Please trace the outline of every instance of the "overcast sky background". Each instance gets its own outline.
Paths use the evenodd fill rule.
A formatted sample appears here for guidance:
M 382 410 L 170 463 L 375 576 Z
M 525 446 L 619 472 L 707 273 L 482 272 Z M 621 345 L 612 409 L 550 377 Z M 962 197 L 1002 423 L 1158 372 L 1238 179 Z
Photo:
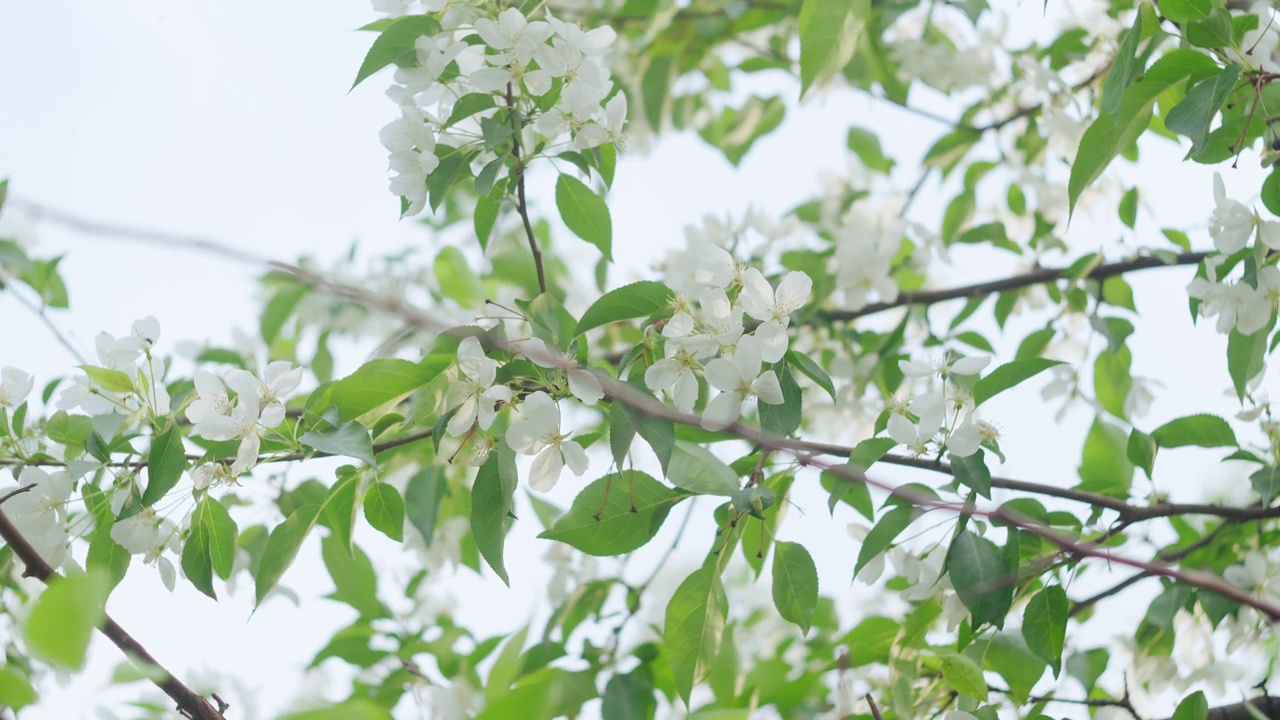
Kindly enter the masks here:
M 364 2 L 305 3 L 0 0 L 0 177 L 10 176 L 12 195 L 89 218 L 206 236 L 281 259 L 338 257 L 356 238 L 372 254 L 428 239 L 412 222 L 397 222 L 398 201 L 386 191 L 386 155 L 376 135 L 393 114 L 384 74 L 346 92 L 373 35 L 352 31 L 375 17 Z M 941 128 L 863 97 L 837 92 L 793 111 L 782 129 L 761 141 L 737 170 L 693 136 L 669 137 L 647 155 L 625 157 L 611 196 L 618 279 L 629 279 L 683 240 L 682 227 L 708 212 L 740 214 L 749 203 L 779 215 L 817 189 L 817 169 L 844 170 L 839 150 L 850 122 L 881 130 L 886 149 L 908 168 Z M 182 582 L 173 596 L 139 563 L 108 606 L 111 613 L 180 677 L 209 668 L 238 676 L 260 694 L 262 711 L 277 711 L 296 691 L 298 670 L 333 631 L 352 619 L 343 606 L 317 599 L 331 587 L 312 546 L 283 580 L 307 599 L 300 612 L 277 598 L 250 617 L 247 591 L 215 605 Z M 255 268 L 203 254 L 123 243 L 43 225 L 35 255 L 69 253 L 63 265 L 73 309 L 53 318 L 84 349 L 100 329 L 122 335 L 134 319 L 151 314 L 161 320 L 165 349 L 184 339 L 229 341 L 232 327 L 256 328 Z M 1132 341 L 1135 373 L 1161 378 L 1167 391 L 1143 423 L 1145 430 L 1193 410 L 1234 411 L 1226 397 L 1225 344 L 1208 323 L 1192 329 L 1184 291 L 1191 269 L 1145 272 L 1132 278 L 1144 321 Z M 983 415 L 1004 427 L 1009 462 L 998 474 L 1072 485 L 1089 414 L 1077 410 L 1059 427 L 1034 391 L 1042 382 L 993 402 Z M 1166 143 L 1144 149 L 1144 205 L 1137 243 L 1162 247 L 1156 227 L 1185 227 L 1200 247 L 1209 247 L 1204 221 L 1212 205 L 1210 170 L 1180 163 L 1180 154 Z M 509 631 L 523 623 L 543 592 L 545 544 L 526 522 L 507 544 L 514 553 L 511 590 L 486 590 L 464 572 L 455 586 L 464 623 L 487 619 L 489 632 Z M 17 365 L 37 375 L 37 386 L 70 371 L 75 362 L 19 304 L 0 294 L 0 365 Z M 845 609 L 863 591 L 847 587 L 856 548 L 844 538 L 845 516 L 829 523 L 819 490 L 805 510 L 812 522 L 787 524 L 779 536 L 828 547 L 818 559 L 825 590 L 838 595 Z M 1231 488 L 1247 481 L 1193 451 L 1163 454 L 1156 465 L 1161 488 L 1189 501 L 1212 496 L 1228 477 Z M 27 719 L 87 717 L 119 653 L 101 640 L 93 645 L 91 670 L 62 692 L 51 689 Z M 1105 225 L 1077 219 L 1067 238 L 1088 250 L 1117 236 L 1110 217 Z M 1229 195 L 1245 201 L 1261 176 L 1251 156 L 1227 176 Z M 1036 1 L 1013 9 L 1020 32 L 1051 30 Z M 694 528 L 676 565 L 694 566 L 712 529 Z M 991 277 L 989 268 L 974 269 L 958 251 L 951 279 L 961 284 Z M 552 498 L 566 507 L 581 484 L 565 476 Z M 1127 605 L 1116 614 L 1121 629 L 1145 608 Z M 551 176 L 532 181 L 534 198 L 547 199 Z M 922 218 L 937 218 L 936 194 L 921 200 Z M 595 265 L 595 250 L 579 243 L 584 272 Z M 677 510 L 664 532 L 668 538 L 682 514 Z M 1021 334 L 1000 345 L 1011 352 Z

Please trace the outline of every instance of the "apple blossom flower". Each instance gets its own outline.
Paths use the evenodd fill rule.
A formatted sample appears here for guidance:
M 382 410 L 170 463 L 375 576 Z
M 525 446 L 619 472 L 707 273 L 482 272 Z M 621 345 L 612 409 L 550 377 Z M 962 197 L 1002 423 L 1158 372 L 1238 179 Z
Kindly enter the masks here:
M 954 457 L 968 457 L 976 453 L 981 446 L 983 435 L 981 428 L 970 416 L 962 423 L 948 434 L 946 443 L 948 452 Z
M 500 13 L 496 20 L 481 17 L 475 21 L 475 29 L 485 44 L 496 50 L 507 51 L 522 65 L 530 64 L 536 51 L 545 46 L 545 42 L 552 35 L 552 26 L 546 21 L 528 21 L 517 8 L 508 8 Z M 498 57 L 505 58 L 506 52 Z
M 935 373 L 945 381 L 951 374 L 964 376 L 977 374 L 991 362 L 992 356 L 962 357 L 949 352 L 942 360 L 932 364 L 906 360 L 899 360 L 899 368 L 907 377 L 920 378 L 927 377 Z
M 250 396 L 256 398 L 262 408 L 257 421 L 266 428 L 277 427 L 285 418 L 284 399 L 300 385 L 303 371 L 302 367 L 295 367 L 287 361 L 276 361 L 268 364 L 261 380 L 245 369 L 230 369 L 224 376 L 227 386 L 236 391 L 240 397 Z
M 529 395 L 520 406 L 521 417 L 512 423 L 506 434 L 507 443 L 518 453 L 535 456 L 528 477 L 529 486 L 537 492 L 547 492 L 553 488 L 566 464 L 576 476 L 581 476 L 588 468 L 588 461 L 583 449 L 578 443 L 568 439 L 569 435 L 560 433 L 560 412 L 558 406 L 546 393 L 539 391 Z
M 761 373 L 762 359 L 758 343 L 747 339 L 740 343 L 732 358 L 718 358 L 708 363 L 705 369 L 705 376 L 710 384 L 722 392 L 709 402 L 702 416 L 702 426 L 709 430 L 721 430 L 736 422 L 742 413 L 743 403 L 755 398 L 770 404 L 782 404 L 784 399 L 778 379 L 772 369 Z
M 495 403 L 510 402 L 513 394 L 506 385 L 494 385 L 498 363 L 486 356 L 477 337 L 471 336 L 463 339 L 458 348 L 457 363 L 462 376 L 449 384 L 446 396 L 446 407 L 458 408 L 445 429 L 449 435 L 458 436 L 466 434 L 478 421 L 481 430 L 488 430 L 496 416 Z
M 942 417 L 938 415 L 921 417 L 919 423 L 914 423 L 903 414 L 894 413 L 889 416 L 887 428 L 889 436 L 900 444 L 905 445 L 910 453 L 916 456 L 924 455 L 928 450 L 927 445 L 937 433 L 941 426 Z
M 646 371 L 644 376 L 646 385 L 649 389 L 656 391 L 664 390 L 668 392 L 676 408 L 682 412 L 691 412 L 698 396 L 698 385 L 695 370 L 700 368 L 694 356 L 685 349 L 678 347 L 673 343 L 668 343 L 667 348 L 668 357 L 656 361 Z
M 571 359 L 549 348 L 540 338 L 530 338 L 520 342 L 520 351 L 528 360 L 543 368 L 559 370 L 566 374 L 570 392 L 582 402 L 589 405 L 598 402 L 604 395 L 603 388 L 598 378 L 589 370 L 580 366 Z
M 743 290 L 736 300 L 746 314 L 762 322 L 753 335 L 758 339 L 763 361 L 778 362 L 786 352 L 788 339 L 785 331 L 789 324 L 791 314 L 808 302 L 812 287 L 812 281 L 807 274 L 797 271 L 788 272 L 779 283 L 776 292 L 758 270 L 750 268 L 742 273 Z
M 20 369 L 9 365 L 0 370 L 0 406 L 9 407 L 15 407 L 21 404 L 33 388 L 33 376 Z
M 212 415 L 229 415 L 232 409 L 232 404 L 223 381 L 211 372 L 202 370 L 195 373 L 193 380 L 197 395 L 197 399 L 186 408 L 185 415 L 191 423 L 198 424 L 205 418 Z
M 1256 214 L 1241 203 L 1226 197 L 1224 181 L 1219 173 L 1214 173 L 1214 196 L 1216 205 L 1210 217 L 1210 232 L 1216 248 L 1222 253 L 1229 254 L 1239 251 L 1246 245 L 1254 233 L 1258 220 Z
M 252 394 L 241 394 L 229 415 L 207 415 L 194 425 L 191 432 L 194 435 L 216 441 L 240 440 L 236 458 L 229 471 L 235 476 L 239 476 L 251 468 L 256 462 L 259 454 L 262 430 L 259 425 L 259 405 L 257 396 Z
M 10 497 L 0 509 L 43 559 L 54 568 L 60 566 L 66 558 L 70 546 L 67 507 L 73 485 L 70 475 L 64 471 L 47 472 L 38 468 L 29 466 L 24 468 L 18 478 L 19 487 L 34 485 L 32 489 Z
M 166 588 L 172 591 L 175 585 L 176 571 L 170 560 L 161 555 L 166 550 L 176 554 L 181 551 L 179 528 L 172 520 L 158 515 L 154 508 L 148 507 L 129 517 L 115 522 L 112 526 L 110 535 L 113 540 L 132 554 L 142 554 L 144 563 L 157 565 Z

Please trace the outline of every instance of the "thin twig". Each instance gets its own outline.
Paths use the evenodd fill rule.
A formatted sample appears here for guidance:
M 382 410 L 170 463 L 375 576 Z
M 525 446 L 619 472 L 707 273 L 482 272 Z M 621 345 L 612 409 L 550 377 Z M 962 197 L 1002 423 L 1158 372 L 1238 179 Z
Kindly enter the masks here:
M 61 331 L 49 318 L 43 307 L 36 306 L 18 292 L 11 292 L 10 296 L 16 301 L 39 319 L 46 327 L 60 344 L 74 357 L 79 364 L 87 364 L 86 360 L 79 350 L 75 348 Z
M 872 303 L 856 310 L 819 312 L 810 317 L 809 322 L 834 321 L 847 321 L 905 306 L 927 306 L 955 299 L 964 299 L 1054 282 L 1062 278 L 1069 268 L 1039 268 L 1032 271 L 986 282 L 946 289 L 903 293 L 894 301 Z M 1130 260 L 1100 265 L 1083 277 L 1090 279 L 1101 280 L 1110 277 L 1147 269 L 1199 264 L 1210 253 L 1206 252 L 1188 252 L 1177 255 L 1170 263 L 1158 257 L 1146 256 Z
M 99 630 L 114 644 L 134 661 L 153 667 L 159 671 L 159 676 L 152 676 L 152 682 L 175 702 L 180 713 L 193 720 L 225 720 L 225 716 L 205 699 L 196 693 L 178 679 L 155 659 L 144 647 L 108 615 L 104 615 L 104 620 Z M 0 536 L 12 549 L 25 566 L 24 576 L 35 577 L 48 585 L 62 580 L 62 576 L 42 558 L 1 509 L 0 512 Z M 0 501 L 2 503 L 17 494 L 34 488 L 35 484 L 7 493 Z
M 506 97 L 512 129 L 512 156 L 514 163 L 513 170 L 517 179 L 517 211 L 521 218 L 532 254 L 536 270 L 540 292 L 547 293 L 547 286 L 542 256 L 533 230 L 527 207 L 525 183 L 525 167 L 521 156 L 520 135 L 521 130 L 517 118 L 517 113 L 515 105 L 512 84 L 508 82 L 506 90 Z

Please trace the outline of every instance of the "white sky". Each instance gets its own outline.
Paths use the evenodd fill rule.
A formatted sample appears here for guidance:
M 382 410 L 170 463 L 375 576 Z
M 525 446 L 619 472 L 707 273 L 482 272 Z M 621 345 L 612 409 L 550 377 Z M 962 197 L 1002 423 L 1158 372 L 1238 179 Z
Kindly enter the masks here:
M 356 238 L 370 253 L 427 241 L 426 235 L 397 220 L 398 201 L 385 190 L 386 156 L 376 132 L 393 114 L 383 74 L 346 93 L 372 35 L 350 31 L 374 18 L 364 2 L 302 3 L 18 0 L 0 2 L 0 177 L 11 177 L 11 194 L 92 218 L 208 236 L 289 261 L 303 253 L 334 258 Z M 681 228 L 709 211 L 740 213 L 748 203 L 779 214 L 816 190 L 815 169 L 843 169 L 843 134 L 849 122 L 885 130 L 885 150 L 911 164 L 940 128 L 861 97 L 840 94 L 809 103 L 754 149 L 738 172 L 694 137 L 672 137 L 648 156 L 625 158 L 612 197 L 618 279 L 641 274 L 665 248 L 682 242 Z M 180 677 L 206 667 L 234 673 L 262 692 L 262 708 L 274 709 L 293 694 L 298 668 L 351 614 L 341 606 L 314 598 L 330 588 L 313 547 L 284 581 L 309 599 L 300 612 L 275 599 L 250 618 L 247 592 L 215 606 L 183 583 L 172 597 L 138 563 L 108 609 Z M 164 345 L 187 339 L 229 340 L 231 327 L 254 327 L 255 269 L 204 255 L 117 243 L 43 226 L 37 255 L 69 252 L 62 266 L 71 294 L 72 312 L 54 318 L 84 348 L 100 329 L 122 335 L 134 319 L 151 313 L 161 319 Z M 1132 279 L 1145 323 L 1132 341 L 1135 373 L 1161 378 L 1168 392 L 1142 424 L 1145 429 L 1206 406 L 1227 414 L 1224 343 L 1208 323 L 1191 329 L 1183 289 L 1191 270 L 1145 272 Z M 1004 427 L 1010 464 L 998 474 L 1073 485 L 1087 414 L 1077 411 L 1060 427 L 1030 388 L 992 403 L 984 414 Z M 1204 220 L 1212 203 L 1208 171 L 1185 164 L 1166 145 L 1144 155 L 1142 182 L 1162 225 L 1198 228 L 1192 238 L 1207 248 Z M 491 633 L 521 625 L 542 588 L 537 560 L 546 549 L 528 522 L 507 548 L 529 548 L 530 557 L 509 560 L 513 589 L 481 592 L 474 581 L 459 580 L 463 616 L 501 618 Z M 74 364 L 37 321 L 10 299 L 0 295 L 0 365 L 17 365 L 37 374 L 37 387 Z M 830 548 L 818 558 L 825 586 L 844 594 L 856 549 L 844 540 L 844 519 L 829 523 L 819 491 L 805 507 L 811 522 L 785 525 L 780 536 Z M 62 692 L 52 689 L 32 719 L 88 716 L 105 673 L 119 658 L 114 648 L 98 641 L 91 671 Z M 1225 476 L 1209 458 L 1186 451 L 1162 455 L 1156 469 L 1162 490 L 1175 488 L 1182 499 L 1200 499 Z M 1252 168 L 1227 175 L 1230 195 L 1245 200 L 1261 176 Z M 1082 249 L 1115 239 L 1115 229 L 1100 239 L 1086 218 L 1069 235 Z M 690 566 L 712 530 L 696 526 L 683 546 Z M 1138 244 L 1161 246 L 1152 214 L 1140 219 Z M 962 265 L 950 273 L 957 283 L 990 278 L 989 271 Z M 1024 27 L 1042 26 L 1038 1 L 1016 10 Z M 579 483 L 564 479 L 552 498 L 566 507 Z M 550 176 L 534 177 L 534 196 L 547 198 Z M 594 250 L 580 243 L 585 270 L 595 264 Z M 669 536 L 683 511 L 675 512 L 666 531 Z M 1011 352 L 1021 334 L 1000 346 Z

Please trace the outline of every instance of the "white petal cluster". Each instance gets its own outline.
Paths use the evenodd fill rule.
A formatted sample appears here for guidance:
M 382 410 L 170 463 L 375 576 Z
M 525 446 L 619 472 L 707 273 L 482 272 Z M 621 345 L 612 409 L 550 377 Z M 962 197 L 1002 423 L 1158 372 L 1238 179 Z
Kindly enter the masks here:
M 16 367 L 7 366 L 0 370 L 0 406 L 13 408 L 23 403 L 33 387 L 34 379 L 30 374 Z
M 132 554 L 143 555 L 143 561 L 148 564 L 156 564 L 159 568 L 162 580 L 171 592 L 174 588 L 177 572 L 171 561 L 161 554 L 167 550 L 175 555 L 181 552 L 179 528 L 171 519 L 158 515 L 154 508 L 147 507 L 127 518 L 116 521 L 112 526 L 110 535 L 113 540 Z
M 900 249 L 907 225 L 892 206 L 876 209 L 866 199 L 854 203 L 842 219 L 835 232 L 836 248 L 832 267 L 838 289 L 843 294 L 844 306 L 853 311 L 867 306 L 873 296 L 882 302 L 895 302 L 900 290 L 893 276 L 893 261 Z
M 992 442 L 999 436 L 995 427 L 975 418 L 973 400 L 967 385 L 952 382 L 953 376 L 973 376 L 981 372 L 992 361 L 990 356 L 964 357 L 949 353 L 934 363 L 905 360 L 899 361 L 899 368 L 908 379 L 940 379 L 943 388 L 926 391 L 904 402 L 895 403 L 887 425 L 888 435 L 915 456 L 926 455 L 934 446 L 943 447 L 954 457 L 967 457 L 976 453 L 984 442 Z M 946 435 L 940 441 L 937 434 L 944 430 Z
M 1225 281 L 1217 277 L 1218 268 L 1225 259 L 1223 256 L 1214 256 L 1205 260 L 1208 278 L 1194 278 L 1187 286 L 1188 295 L 1201 301 L 1198 310 L 1199 317 L 1217 318 L 1215 326 L 1217 332 L 1225 334 L 1235 331 L 1245 335 L 1251 335 L 1265 327 L 1280 304 L 1280 270 L 1275 266 L 1262 267 L 1256 274 L 1256 288 L 1243 280 Z
M 71 477 L 64 471 L 46 472 L 40 468 L 27 466 L 18 477 L 18 487 L 35 486 L 30 490 L 10 497 L 4 504 L 2 510 L 22 535 L 45 561 L 56 568 L 66 559 L 70 544 L 67 506 L 73 486 Z
M 239 440 L 237 456 L 230 468 L 231 476 L 239 476 L 253 467 L 258 459 L 262 435 L 269 429 L 279 426 L 285 419 L 284 400 L 301 384 L 302 368 L 283 361 L 269 363 L 261 378 L 243 369 L 228 370 L 221 378 L 206 371 L 199 371 L 195 377 L 197 397 L 186 410 L 187 418 L 193 423 L 192 434 L 216 441 Z M 237 394 L 233 405 L 228 388 Z
M 442 32 L 415 39 L 417 67 L 399 68 L 388 94 L 400 107 L 400 116 L 381 130 L 380 140 L 389 153 L 390 191 L 404 199 L 405 217 L 422 213 L 428 201 L 427 180 L 445 156 L 460 152 L 474 155 L 474 162 L 486 164 L 498 158 L 499 147 L 509 143 L 495 126 L 486 126 L 499 107 L 515 107 L 533 133 L 550 144 L 564 143 L 577 151 L 622 141 L 627 112 L 626 95 L 616 91 L 605 60 L 617 36 L 608 26 L 587 30 L 548 14 L 545 19 L 531 20 L 514 7 L 490 16 L 482 13 L 491 11 L 456 3 L 441 16 Z M 491 95 L 491 106 L 455 123 L 448 122 L 460 98 Z M 409 5 L 403 0 L 379 0 L 379 10 L 400 15 Z M 428 13 L 444 9 L 444 3 L 428 3 Z M 523 137 L 518 140 L 527 147 L 540 143 Z M 502 132 L 511 132 L 504 122 Z
M 123 372 L 133 384 L 130 392 L 118 392 L 100 386 L 88 376 L 74 376 L 69 385 L 64 385 L 56 402 L 57 407 L 64 410 L 79 408 L 91 415 L 117 412 L 127 416 L 127 427 L 148 416 L 154 418 L 168 415 L 170 411 L 170 396 L 163 383 L 164 363 L 152 356 L 152 349 L 160 337 L 160 324 L 154 316 L 148 316 L 132 323 L 130 335 L 117 338 L 106 332 L 99 333 L 95 340 L 95 347 L 101 368 Z

